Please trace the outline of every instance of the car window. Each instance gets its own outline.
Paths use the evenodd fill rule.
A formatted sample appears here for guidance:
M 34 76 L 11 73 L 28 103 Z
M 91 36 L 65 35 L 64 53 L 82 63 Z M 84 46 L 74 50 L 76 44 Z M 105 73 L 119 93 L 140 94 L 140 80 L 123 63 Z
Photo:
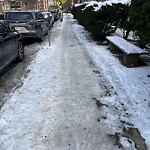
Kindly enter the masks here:
M 35 18 L 36 20 L 39 19 L 39 16 L 37 12 L 35 14 Z
M 3 26 L 0 22 L 0 34 L 7 32 L 7 30 L 4 25 Z
M 49 11 L 54 12 L 56 12 L 58 8 L 57 6 L 49 6 Z
M 39 14 L 40 18 L 44 18 L 43 14 L 39 12 Z
M 48 18 L 49 16 L 49 14 L 47 13 L 42 13 L 44 17 L 44 18 Z
M 36 14 L 35 12 L 35 17 L 38 21 L 38 19 L 42 19 L 43 18 L 44 20 L 44 17 L 42 13 L 38 12 Z
M 33 18 L 32 14 L 27 12 L 16 12 L 18 13 L 14 12 L 8 12 L 7 14 L 6 12 L 5 19 L 8 20 L 32 20 Z
M 44 18 L 48 18 L 49 16 L 46 14 L 44 14 Z

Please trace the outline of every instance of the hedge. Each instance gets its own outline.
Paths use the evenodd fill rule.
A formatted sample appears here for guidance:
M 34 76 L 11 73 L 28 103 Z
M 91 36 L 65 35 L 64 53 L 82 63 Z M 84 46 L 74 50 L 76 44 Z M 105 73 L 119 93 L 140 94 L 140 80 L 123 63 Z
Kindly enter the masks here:
M 128 17 L 129 19 L 128 12 L 128 5 L 121 4 L 121 3 L 109 5 L 103 6 L 97 11 L 94 10 L 94 7 L 97 7 L 95 3 L 93 8 L 93 6 L 86 7 L 86 5 L 89 3 L 84 3 L 76 7 L 74 6 L 71 11 L 74 17 L 74 18 L 78 20 L 79 24 L 83 25 L 88 31 L 92 33 L 93 36 L 97 39 L 104 40 L 106 36 L 110 35 L 110 34 L 115 32 L 119 25 L 120 26 L 126 28 L 129 24 Z M 126 26 L 125 24 L 126 22 Z

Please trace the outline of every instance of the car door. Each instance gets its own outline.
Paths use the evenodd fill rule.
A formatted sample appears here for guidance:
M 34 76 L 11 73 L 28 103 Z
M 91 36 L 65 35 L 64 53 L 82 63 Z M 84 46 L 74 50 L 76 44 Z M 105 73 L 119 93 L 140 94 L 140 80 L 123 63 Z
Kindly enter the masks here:
M 49 28 L 47 25 L 47 23 L 42 13 L 40 12 L 39 11 L 39 15 L 42 20 L 43 20 L 42 24 L 44 29 L 44 33 L 47 33 Z
M 1 49 L 2 49 L 1 53 L 2 57 L 1 60 L 2 58 L 2 62 L 1 66 L 4 66 L 12 60 L 15 56 L 15 54 L 16 40 L 15 36 L 13 36 L 12 32 L 11 32 L 2 24 L 0 24 L 0 33 Z
M 47 24 L 43 15 L 41 14 L 43 13 L 38 12 L 37 11 L 36 16 L 38 26 L 39 26 L 42 28 L 44 35 L 48 30 Z

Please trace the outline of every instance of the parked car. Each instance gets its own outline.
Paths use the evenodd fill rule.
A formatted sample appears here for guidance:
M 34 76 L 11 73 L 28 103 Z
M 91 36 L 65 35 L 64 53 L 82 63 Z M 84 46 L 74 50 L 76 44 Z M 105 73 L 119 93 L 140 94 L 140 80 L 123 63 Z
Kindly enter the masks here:
M 23 61 L 24 55 L 24 51 L 23 40 L 21 36 L 17 31 L 13 31 L 8 27 L 4 24 L 0 22 L 0 74 L 4 69 L 4 68 L 10 64 L 10 63 L 16 59 L 19 61 Z
M 0 21 L 2 22 L 4 18 L 4 13 L 0 13 Z
M 50 28 L 53 26 L 54 22 L 54 16 L 50 13 L 52 12 L 42 12 L 42 13 L 44 17 L 47 22 L 47 26 Z
M 51 12 L 54 17 L 54 20 L 57 21 L 60 17 L 60 12 L 58 7 L 56 6 L 49 6 L 49 7 L 48 11 Z
M 17 29 L 19 33 L 21 33 L 23 38 L 36 38 L 42 40 L 43 40 L 43 36 L 48 32 L 48 25 L 47 27 L 45 19 L 44 17 L 40 11 L 33 10 L 29 10 L 21 11 L 18 10 L 14 11 L 6 12 L 4 19 L 4 23 L 11 26 L 15 27 L 16 31 Z

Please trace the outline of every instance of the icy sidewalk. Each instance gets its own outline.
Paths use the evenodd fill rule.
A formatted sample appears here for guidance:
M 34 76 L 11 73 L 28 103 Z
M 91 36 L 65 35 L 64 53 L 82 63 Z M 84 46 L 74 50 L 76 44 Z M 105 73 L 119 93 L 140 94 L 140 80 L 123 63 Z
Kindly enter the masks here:
M 116 135 L 122 134 L 124 128 L 136 128 L 139 130 L 147 145 L 148 149 L 150 149 L 150 126 L 149 128 L 150 120 L 150 79 L 148 75 L 150 72 L 150 67 L 127 68 L 121 65 L 118 59 L 115 57 L 108 51 L 107 46 L 102 46 L 98 45 L 90 39 L 88 33 L 72 19 L 72 15 L 65 15 L 64 21 L 53 29 L 52 36 L 58 35 L 58 39 L 52 40 L 51 47 L 48 46 L 48 41 L 43 42 L 39 47 L 40 49 L 37 56 L 28 68 L 30 71 L 22 86 L 14 92 L 2 108 L 0 114 L 0 150 L 61 150 L 59 149 L 68 150 L 80 149 L 85 150 L 96 150 L 103 149 L 107 150 L 118 149 L 118 146 L 113 146 L 121 143 L 125 150 L 134 149 L 134 142 L 130 139 L 120 137 L 116 144 L 115 138 L 119 138 Z
M 148 149 L 150 149 L 150 128 L 149 126 L 150 122 L 149 117 L 150 119 L 150 76 L 149 78 L 150 72 L 150 66 L 146 66 L 131 68 L 127 68 L 121 65 L 121 64 L 117 57 L 108 51 L 108 46 L 104 46 L 98 45 L 92 41 L 89 34 L 82 26 L 78 25 L 77 21 L 72 19 L 74 32 L 75 32 L 80 42 L 87 48 L 89 56 L 91 57 L 92 61 L 97 67 L 100 72 L 99 76 L 103 76 L 107 79 L 105 83 L 108 88 L 110 84 L 113 88 L 108 92 L 107 92 L 109 96 L 103 94 L 101 100 L 103 102 L 109 106 L 110 113 L 107 113 L 106 126 L 111 126 L 112 121 L 114 120 L 110 118 L 113 118 L 112 112 L 115 112 L 117 118 L 120 120 L 120 128 L 122 128 L 122 132 L 116 130 L 115 133 L 123 134 L 123 129 L 138 129 L 146 144 Z M 133 149 L 135 142 L 130 139 L 125 139 L 121 140 L 123 143 L 125 149 Z M 143 140 L 135 139 L 137 140 L 143 144 Z M 116 124 L 116 129 L 117 127 L 119 124 Z M 132 130 L 130 132 L 132 135 Z M 108 86 L 107 82 L 109 83 Z
M 116 122 L 109 127 L 104 123 L 100 124 L 98 119 L 102 118 L 104 121 L 104 117 L 97 104 L 97 99 L 100 99 L 101 93 L 104 93 L 104 89 L 99 85 L 99 80 L 93 71 L 93 66 L 89 57 L 86 53 L 85 47 L 80 43 L 73 32 L 72 23 L 72 15 L 66 15 L 63 22 L 56 31 L 59 35 L 57 39 L 51 43 L 51 47 L 48 46 L 48 42 L 42 43 L 39 47 L 40 49 L 36 57 L 32 63 L 28 68 L 30 71 L 22 86 L 11 94 L 11 96 L 2 108 L 0 116 L 0 149 L 3 150 L 59 150 L 72 150 L 76 149 L 89 150 L 96 150 L 103 149 L 114 150 L 119 149 L 114 144 L 110 137 L 106 134 L 114 133 L 116 128 L 115 125 Z M 106 104 L 102 109 L 106 114 L 108 109 Z M 112 123 L 116 118 L 112 112 L 112 117 L 110 121 Z

